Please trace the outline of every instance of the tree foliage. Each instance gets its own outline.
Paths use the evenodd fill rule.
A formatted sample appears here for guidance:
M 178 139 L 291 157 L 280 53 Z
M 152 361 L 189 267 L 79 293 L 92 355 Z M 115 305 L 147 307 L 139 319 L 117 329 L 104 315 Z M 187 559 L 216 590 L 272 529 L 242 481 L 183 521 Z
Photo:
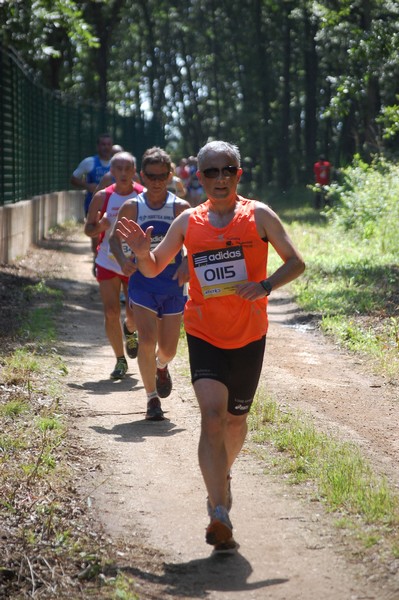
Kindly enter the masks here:
M 281 188 L 311 179 L 313 161 L 322 152 L 338 167 L 347 164 L 356 152 L 368 160 L 374 153 L 398 150 L 397 97 L 399 90 L 399 8 L 396 0 L 168 0 L 13 0 L 1 7 L 3 43 L 13 44 L 29 64 L 40 69 L 46 84 L 103 104 L 112 101 L 122 114 L 153 115 L 164 127 L 172 148 L 182 155 L 194 154 L 208 138 L 224 138 L 239 144 L 243 155 L 253 159 L 261 185 L 276 181 Z
M 4 3 L 0 3 L 0 40 L 2 44 L 13 46 L 20 54 L 26 64 L 41 73 L 41 80 L 53 89 L 60 89 L 64 78 L 73 70 L 75 62 L 81 48 L 93 48 L 98 47 L 97 41 L 77 4 L 74 0 L 10 0 Z

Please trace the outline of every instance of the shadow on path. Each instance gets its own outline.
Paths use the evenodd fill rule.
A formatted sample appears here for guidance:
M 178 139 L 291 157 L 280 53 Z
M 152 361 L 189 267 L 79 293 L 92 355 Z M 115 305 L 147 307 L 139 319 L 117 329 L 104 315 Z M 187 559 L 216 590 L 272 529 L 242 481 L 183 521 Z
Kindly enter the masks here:
M 159 585 L 163 586 L 163 592 L 171 596 L 187 598 L 206 598 L 211 591 L 217 591 L 248 592 L 289 582 L 289 578 L 270 578 L 253 582 L 247 582 L 253 571 L 250 563 L 243 555 L 238 552 L 232 555 L 212 555 L 207 558 L 194 560 L 184 563 L 164 563 L 164 573 L 160 575 L 130 566 L 119 569 L 136 578 Z
M 141 385 L 138 386 L 139 380 L 133 377 L 128 374 L 121 380 L 102 379 L 94 381 L 89 381 L 78 384 L 72 382 L 67 384 L 68 388 L 79 390 L 84 390 L 90 394 L 97 396 L 98 395 L 107 395 L 118 391 L 125 392 L 132 390 L 137 391 L 145 388 Z
M 105 427 L 92 425 L 90 428 L 97 433 L 102 434 L 110 435 L 114 436 L 114 440 L 120 442 L 143 442 L 146 438 L 153 437 L 169 437 L 182 432 L 186 430 L 183 428 L 176 428 L 176 424 L 167 419 L 158 422 L 148 421 L 144 419 L 140 421 L 135 421 L 116 425 L 109 429 Z

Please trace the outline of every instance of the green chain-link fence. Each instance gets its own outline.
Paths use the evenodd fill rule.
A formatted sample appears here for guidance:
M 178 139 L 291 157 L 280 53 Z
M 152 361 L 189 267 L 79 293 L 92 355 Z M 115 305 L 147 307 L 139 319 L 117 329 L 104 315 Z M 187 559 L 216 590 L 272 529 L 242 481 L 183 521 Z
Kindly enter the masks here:
M 65 96 L 44 88 L 33 81 L 33 77 L 23 68 L 13 50 L 0 47 L 0 206 L 49 192 L 70 189 L 70 176 L 82 158 L 95 154 L 97 135 L 108 131 L 116 142 L 135 155 L 139 161 L 146 148 L 155 145 L 164 146 L 164 139 L 161 127 L 156 122 L 139 119 L 133 116 L 124 117 L 111 109 L 103 110 L 87 103 L 78 103 Z

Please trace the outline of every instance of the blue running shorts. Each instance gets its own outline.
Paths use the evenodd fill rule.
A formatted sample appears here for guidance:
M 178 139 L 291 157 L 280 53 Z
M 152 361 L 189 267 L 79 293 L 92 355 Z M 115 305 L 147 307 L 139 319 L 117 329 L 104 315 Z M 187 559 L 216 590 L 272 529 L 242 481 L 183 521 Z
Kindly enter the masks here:
M 175 315 L 182 314 L 187 298 L 186 296 L 166 295 L 150 293 L 136 288 L 129 290 L 129 304 L 131 308 L 134 305 L 140 306 L 156 313 L 159 318 L 168 315 Z

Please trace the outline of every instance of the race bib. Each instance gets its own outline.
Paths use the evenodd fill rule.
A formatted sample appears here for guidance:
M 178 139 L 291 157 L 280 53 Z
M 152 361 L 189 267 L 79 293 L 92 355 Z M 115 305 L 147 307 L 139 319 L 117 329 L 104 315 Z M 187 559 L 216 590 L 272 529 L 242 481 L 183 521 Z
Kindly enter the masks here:
M 127 241 L 121 241 L 121 245 L 123 253 L 124 254 L 126 258 L 130 258 L 130 259 L 134 257 L 134 253 L 126 242 Z M 109 259 L 116 263 L 117 261 L 115 257 L 112 252 L 108 248 L 108 254 L 107 254 Z
M 241 246 L 231 246 L 233 247 L 219 249 L 203 252 L 193 254 L 194 269 L 201 286 L 203 295 L 205 299 L 215 297 L 235 294 L 235 289 L 238 284 L 246 283 L 248 279 L 245 261 L 243 251 Z
M 121 241 L 121 246 L 124 256 L 129 259 L 133 259 L 134 258 L 134 254 L 133 252 L 125 240 Z M 117 260 L 113 254 L 110 250 L 110 248 L 108 248 L 108 254 L 107 252 L 108 259 L 112 261 L 117 264 Z
M 132 258 L 133 254 L 133 252 L 125 240 L 122 240 L 121 243 L 122 250 L 124 255 L 128 258 Z

